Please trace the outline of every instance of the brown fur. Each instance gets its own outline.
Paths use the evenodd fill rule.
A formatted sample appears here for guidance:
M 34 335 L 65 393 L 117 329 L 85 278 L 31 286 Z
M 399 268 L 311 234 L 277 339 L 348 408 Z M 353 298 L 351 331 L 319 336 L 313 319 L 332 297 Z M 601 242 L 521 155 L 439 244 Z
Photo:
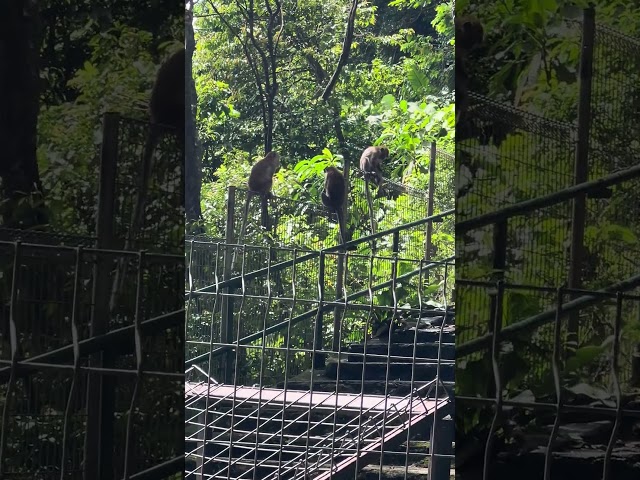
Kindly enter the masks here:
M 342 173 L 336 167 L 326 167 L 324 171 L 325 174 L 324 189 L 321 193 L 321 199 L 323 204 L 337 213 L 341 239 L 341 244 L 346 241 L 342 209 L 346 198 L 346 182 Z
M 185 49 L 182 48 L 168 58 L 159 69 L 154 85 L 151 96 L 150 105 L 150 112 L 151 122 L 168 126 L 176 129 L 178 134 L 184 134 L 185 116 Z
M 271 151 L 262 159 L 257 162 L 252 168 L 248 181 L 248 187 L 250 191 L 266 194 L 271 192 L 273 181 L 273 176 L 280 166 L 279 155 L 275 152 Z
M 389 150 L 387 147 L 379 146 L 368 146 L 363 152 L 360 159 L 360 169 L 365 172 L 366 179 L 372 181 L 375 185 L 379 185 L 381 182 L 383 177 L 381 167 L 383 161 L 387 159 L 389 155 Z
M 251 170 L 247 184 L 250 192 L 247 196 L 243 217 L 242 237 L 244 234 L 244 226 L 246 224 L 249 208 L 249 204 L 251 197 L 255 194 L 261 194 L 261 223 L 264 228 L 269 229 L 268 204 L 268 200 L 271 196 L 271 191 L 273 183 L 273 176 L 280 166 L 280 158 L 278 153 L 270 150 L 264 158 L 255 163 Z
M 468 86 L 469 80 L 465 66 L 465 60 L 469 52 L 475 47 L 481 44 L 484 39 L 484 30 L 482 24 L 474 17 L 468 16 L 456 17 L 455 22 L 456 48 L 455 55 L 456 102 L 457 106 L 456 117 L 456 125 L 459 123 L 468 106 Z

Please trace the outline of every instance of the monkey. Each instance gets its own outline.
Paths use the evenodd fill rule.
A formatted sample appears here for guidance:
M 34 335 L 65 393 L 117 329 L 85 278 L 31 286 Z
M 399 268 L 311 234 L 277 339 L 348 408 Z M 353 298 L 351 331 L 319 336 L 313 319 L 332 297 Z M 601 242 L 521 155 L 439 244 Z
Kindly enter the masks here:
M 270 229 L 268 213 L 268 199 L 272 197 L 271 191 L 273 183 L 273 176 L 280 166 L 280 157 L 278 153 L 274 151 L 270 151 L 260 160 L 253 165 L 247 183 L 248 190 L 242 216 L 242 223 L 238 243 L 242 243 L 245 233 L 249 210 L 250 202 L 253 196 L 257 195 L 261 195 L 261 225 L 266 229 Z M 232 258 L 232 266 L 235 265 L 236 251 L 235 249 Z
M 466 72 L 465 61 L 470 51 L 482 43 L 484 39 L 484 30 L 482 25 L 474 16 L 464 16 L 454 18 L 456 43 L 455 54 L 455 74 L 457 111 L 456 112 L 456 126 L 460 123 L 465 113 L 468 106 L 468 88 L 469 78 Z
M 336 213 L 338 221 L 341 241 L 342 245 L 346 241 L 344 220 L 342 208 L 346 199 L 346 182 L 342 173 L 335 167 L 329 166 L 324 169 L 325 177 L 324 184 L 324 188 L 321 194 L 322 203 Z
M 173 54 L 163 63 L 158 71 L 151 94 L 149 106 L 149 116 L 150 126 L 143 152 L 142 165 L 141 187 L 139 191 L 133 218 L 131 230 L 135 233 L 142 217 L 151 168 L 153 153 L 159 141 L 162 130 L 171 129 L 177 136 L 180 149 L 184 152 L 185 106 L 185 64 L 186 52 L 183 47 Z
M 389 154 L 389 148 L 382 146 L 368 146 L 363 152 L 360 159 L 360 168 L 365 174 L 365 179 L 372 182 L 377 186 L 379 186 L 383 177 L 381 169 L 382 162 L 388 158 Z
M 389 148 L 382 146 L 368 146 L 363 152 L 360 159 L 360 169 L 364 172 L 365 186 L 365 192 L 369 210 L 371 229 L 371 233 L 375 234 L 376 230 L 373 207 L 369 185 L 370 180 L 378 187 L 378 194 L 383 194 L 383 190 L 381 185 L 383 177 L 381 169 L 382 162 L 388 158 L 389 154 Z M 375 251 L 375 243 L 373 247 Z
M 141 165 L 141 180 L 133 208 L 130 226 L 128 231 L 124 249 L 129 250 L 136 235 L 141 227 L 149 184 L 149 179 L 152 168 L 152 157 L 163 131 L 168 129 L 175 132 L 180 150 L 180 159 L 184 158 L 185 118 L 185 66 L 186 52 L 184 47 L 171 55 L 159 68 L 153 85 L 148 109 L 149 129 L 143 150 Z M 112 312 L 115 307 L 116 298 L 123 285 L 125 276 L 124 261 L 121 261 L 114 280 L 110 305 Z
M 269 151 L 266 156 L 254 164 L 251 170 L 247 183 L 248 190 L 242 220 L 243 224 L 241 229 L 240 240 L 243 238 L 248 216 L 249 206 L 251 198 L 255 195 L 261 195 L 261 223 L 264 228 L 269 228 L 268 215 L 268 199 L 272 196 L 271 191 L 273 183 L 273 176 L 280 166 L 280 157 L 278 153 L 274 151 Z
M 268 219 L 268 199 L 272 197 L 271 192 L 273 181 L 273 176 L 280 167 L 280 158 L 277 152 L 269 151 L 263 159 L 259 160 L 252 168 L 250 174 L 247 184 L 250 192 L 261 194 L 261 220 L 263 228 L 268 228 L 269 224 Z M 245 222 L 248 214 L 249 200 L 253 194 L 247 194 L 244 216 Z
M 280 166 L 280 158 L 279 154 L 273 151 L 269 151 L 264 158 L 255 163 L 251 170 L 247 184 L 250 191 L 269 195 L 271 191 L 273 182 L 273 176 Z

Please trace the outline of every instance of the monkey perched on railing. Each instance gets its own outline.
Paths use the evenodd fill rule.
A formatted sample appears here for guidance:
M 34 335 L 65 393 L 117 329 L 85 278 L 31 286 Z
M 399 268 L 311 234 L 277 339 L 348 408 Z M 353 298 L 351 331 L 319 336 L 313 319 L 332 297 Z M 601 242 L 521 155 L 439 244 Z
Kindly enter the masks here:
M 360 159 L 360 168 L 365 174 L 365 181 L 369 182 L 370 181 L 379 187 L 383 179 L 382 171 L 381 168 L 383 161 L 387 159 L 389 155 L 389 149 L 382 146 L 368 146 L 363 152 Z
M 153 86 L 149 103 L 149 128 L 142 154 L 140 182 L 132 212 L 131 219 L 124 246 L 124 250 L 130 250 L 133 242 L 140 230 L 146 204 L 152 166 L 153 154 L 164 129 L 172 131 L 177 136 L 180 153 L 180 160 L 184 158 L 185 118 L 185 49 L 183 48 L 173 54 L 163 63 L 159 69 Z M 121 261 L 116 274 L 110 302 L 111 312 L 115 307 L 117 297 L 123 286 L 125 276 L 125 262 Z
M 456 95 L 456 127 L 462 120 L 468 106 L 468 90 L 469 78 L 466 71 L 465 62 L 470 51 L 481 44 L 484 38 L 484 30 L 482 25 L 479 20 L 472 16 L 461 16 L 454 19 L 455 27 L 455 39 L 456 43 L 455 54 L 455 73 Z
M 248 215 L 250 198 L 256 194 L 260 194 L 261 198 L 261 223 L 263 227 L 268 229 L 269 225 L 268 208 L 268 197 L 270 199 L 273 182 L 273 176 L 280 167 L 280 157 L 278 153 L 270 151 L 252 167 L 249 178 L 247 183 L 249 191 L 247 197 L 243 214 L 243 221 L 245 225 Z
M 336 167 L 331 166 L 324 168 L 325 177 L 324 184 L 324 188 L 321 194 L 322 203 L 327 207 L 336 213 L 338 219 L 340 235 L 342 245 L 346 241 L 344 220 L 342 208 L 346 199 L 346 182 L 344 176 Z

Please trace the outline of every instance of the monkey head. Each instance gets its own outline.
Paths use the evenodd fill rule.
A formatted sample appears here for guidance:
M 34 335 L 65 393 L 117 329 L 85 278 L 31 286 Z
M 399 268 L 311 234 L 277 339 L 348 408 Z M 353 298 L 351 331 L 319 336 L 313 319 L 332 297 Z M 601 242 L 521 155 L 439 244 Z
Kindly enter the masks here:
M 483 42 L 484 34 L 484 30 L 482 25 L 477 18 L 470 16 L 465 16 L 463 17 L 456 17 L 455 22 L 455 30 L 456 46 L 464 52 L 471 50 L 475 46 L 479 45 Z
M 264 159 L 266 161 L 273 167 L 274 171 L 278 169 L 280 166 L 280 157 L 278 153 L 274 151 L 269 151 L 266 155 Z

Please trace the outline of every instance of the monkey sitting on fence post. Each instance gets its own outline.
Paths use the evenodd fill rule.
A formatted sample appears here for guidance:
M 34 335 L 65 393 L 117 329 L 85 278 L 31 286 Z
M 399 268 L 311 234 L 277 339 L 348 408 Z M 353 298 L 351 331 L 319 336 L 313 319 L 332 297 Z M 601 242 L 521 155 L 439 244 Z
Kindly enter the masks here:
M 382 146 L 368 146 L 363 152 L 360 159 L 360 168 L 365 174 L 365 181 L 374 183 L 378 188 L 381 185 L 383 178 L 381 167 L 383 162 L 389 157 L 389 148 Z
M 174 132 L 177 137 L 182 161 L 184 156 L 185 120 L 185 64 L 186 52 L 184 47 L 174 53 L 163 63 L 159 69 L 153 86 L 149 103 L 149 128 L 142 154 L 140 182 L 132 212 L 131 219 L 125 242 L 124 249 L 129 251 L 136 236 L 140 230 L 146 204 L 152 166 L 153 154 L 162 134 L 162 130 L 167 128 Z M 119 293 L 123 287 L 126 274 L 126 260 L 120 260 L 114 280 L 110 302 L 110 311 L 114 310 Z
M 365 192 L 368 205 L 371 227 L 371 233 L 375 235 L 376 231 L 373 206 L 369 184 L 372 182 L 377 186 L 379 192 L 381 194 L 383 177 L 381 168 L 382 164 L 389 156 L 389 148 L 382 146 L 368 146 L 363 152 L 360 159 L 360 169 L 364 172 L 365 188 Z M 375 245 L 371 247 L 375 249 Z
M 482 25 L 479 20 L 472 16 L 463 16 L 455 18 L 454 22 L 455 26 L 455 38 L 456 42 L 455 55 L 456 110 L 456 126 L 462 123 L 468 106 L 468 86 L 469 78 L 466 72 L 466 68 L 465 61 L 470 51 L 481 44 L 484 38 L 484 30 Z
M 321 194 L 322 203 L 327 207 L 336 213 L 339 225 L 340 239 L 340 243 L 344 244 L 346 240 L 344 219 L 343 214 L 343 206 L 346 199 L 346 182 L 342 173 L 336 167 L 331 166 L 324 168 L 325 177 L 324 184 L 324 188 Z
M 237 244 L 241 244 L 244 238 L 249 211 L 250 202 L 253 196 L 257 195 L 261 195 L 261 223 L 262 227 L 268 230 L 270 226 L 268 210 L 268 199 L 272 197 L 273 176 L 280 167 L 280 157 L 278 153 L 274 151 L 270 151 L 260 160 L 253 165 L 247 183 L 248 190 L 242 216 L 240 233 Z M 235 265 L 236 251 L 234 248 L 234 253 L 232 257 L 232 266 Z
M 266 154 L 264 158 L 255 163 L 251 170 L 247 183 L 248 190 L 242 217 L 242 225 L 239 240 L 241 243 L 245 232 L 251 198 L 256 195 L 261 195 L 261 225 L 267 230 L 270 226 L 268 211 L 268 199 L 272 197 L 273 176 L 280 167 L 280 156 L 276 151 L 271 151 Z

